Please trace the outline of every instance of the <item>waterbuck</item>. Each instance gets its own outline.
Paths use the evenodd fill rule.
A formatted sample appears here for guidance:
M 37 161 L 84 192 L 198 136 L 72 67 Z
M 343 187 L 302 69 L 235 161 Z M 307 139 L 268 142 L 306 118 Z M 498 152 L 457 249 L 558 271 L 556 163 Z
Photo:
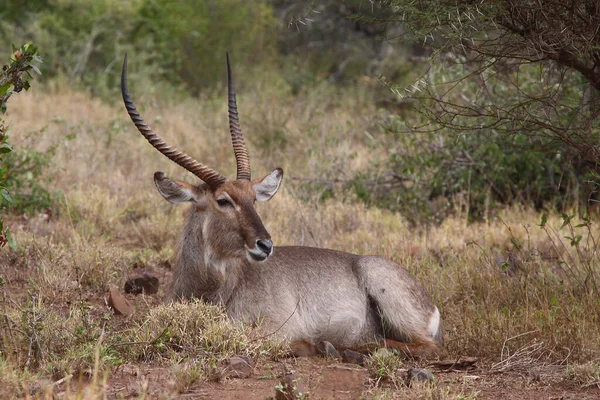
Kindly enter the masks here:
M 195 185 L 169 179 L 161 172 L 154 173 L 154 181 L 160 194 L 171 203 L 191 202 L 178 250 L 173 279 L 172 295 L 174 299 L 199 298 L 209 303 L 223 305 L 233 319 L 259 324 L 269 332 L 274 332 L 288 340 L 297 353 L 312 352 L 315 344 L 329 342 L 339 348 L 372 349 L 376 346 L 392 347 L 409 356 L 426 357 L 441 354 L 443 332 L 440 314 L 427 292 L 404 268 L 390 260 L 374 256 L 361 256 L 328 249 L 297 246 L 274 247 L 271 237 L 255 209 L 255 201 L 268 201 L 278 191 L 284 172 L 279 167 L 262 178 L 252 180 L 248 154 L 240 127 L 230 64 L 227 55 L 229 125 L 237 167 L 237 179 L 231 180 L 167 144 L 145 123 L 134 105 L 127 86 L 127 56 L 125 56 L 121 82 L 122 96 L 128 113 L 140 133 L 162 154 L 198 177 L 203 183 Z

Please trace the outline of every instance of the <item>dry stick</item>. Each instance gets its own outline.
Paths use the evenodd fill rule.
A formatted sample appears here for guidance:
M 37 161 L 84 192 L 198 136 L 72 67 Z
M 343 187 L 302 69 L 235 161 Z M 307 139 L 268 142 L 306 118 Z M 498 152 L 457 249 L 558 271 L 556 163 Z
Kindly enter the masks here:
M 54 382 L 51 386 L 58 386 L 63 383 L 67 380 L 71 379 L 73 376 L 73 374 L 69 374 L 64 377 Z
M 515 368 L 520 365 L 523 366 L 530 365 L 539 360 L 540 356 L 533 358 L 532 356 L 540 350 L 543 346 L 544 342 L 533 342 L 519 349 L 514 353 L 505 359 L 493 365 L 490 370 L 492 372 L 504 372 Z M 512 359 L 515 361 L 511 363 Z
M 519 334 L 509 338 L 505 339 L 502 347 L 501 356 L 501 361 L 492 365 L 490 371 L 498 372 L 502 372 L 508 370 L 511 366 L 510 361 L 518 357 L 527 357 L 530 355 L 535 353 L 541 349 L 543 345 L 543 342 L 535 342 L 527 345 L 515 351 L 512 355 L 508 353 L 507 346 L 506 348 L 507 342 L 529 334 L 539 332 L 539 329 Z M 527 362 L 521 362 L 522 364 L 526 364 L 531 363 L 531 361 Z M 504 358 L 505 354 L 505 350 L 507 350 L 507 356 L 508 357 Z M 519 363 L 517 361 L 512 365 L 514 369 L 514 366 Z
M 529 334 L 539 332 L 539 329 L 535 329 L 537 330 L 534 330 L 522 333 L 506 339 L 504 340 L 501 355 L 501 360 L 504 353 L 504 349 L 505 351 L 507 342 L 518 338 Z

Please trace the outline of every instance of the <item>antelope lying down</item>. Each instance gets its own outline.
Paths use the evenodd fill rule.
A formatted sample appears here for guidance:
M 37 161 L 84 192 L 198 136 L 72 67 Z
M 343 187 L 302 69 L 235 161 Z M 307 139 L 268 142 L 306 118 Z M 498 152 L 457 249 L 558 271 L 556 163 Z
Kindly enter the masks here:
M 443 330 L 439 311 L 424 288 L 403 268 L 390 260 L 374 256 L 360 256 L 328 249 L 294 246 L 275 247 L 254 206 L 255 201 L 267 201 L 278 191 L 284 172 L 279 167 L 262 178 L 252 179 L 248 155 L 240 127 L 230 65 L 227 56 L 229 124 L 237 166 L 237 180 L 230 180 L 167 144 L 149 128 L 138 112 L 128 91 L 126 75 L 127 61 L 125 56 L 121 86 L 123 99 L 128 113 L 138 130 L 158 151 L 202 180 L 198 186 L 169 179 L 161 172 L 154 173 L 154 180 L 159 193 L 171 203 L 190 202 L 191 206 L 180 241 L 173 280 L 173 298 L 178 299 L 196 297 L 210 303 L 224 305 L 232 318 L 260 324 L 269 332 L 276 332 L 292 342 L 291 347 L 301 353 L 314 348 L 314 344 L 325 341 L 340 347 L 368 350 L 378 346 L 393 347 L 407 355 L 426 357 L 442 353 Z

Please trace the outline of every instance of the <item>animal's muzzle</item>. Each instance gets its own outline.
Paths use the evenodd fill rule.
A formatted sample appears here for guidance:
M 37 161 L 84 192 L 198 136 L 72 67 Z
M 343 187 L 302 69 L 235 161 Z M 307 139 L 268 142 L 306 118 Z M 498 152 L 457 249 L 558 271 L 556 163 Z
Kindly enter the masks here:
M 273 242 L 268 239 L 259 239 L 255 241 L 255 246 L 251 249 L 247 247 L 247 252 L 251 260 L 259 262 L 266 260 L 270 256 L 272 255 L 273 251 Z

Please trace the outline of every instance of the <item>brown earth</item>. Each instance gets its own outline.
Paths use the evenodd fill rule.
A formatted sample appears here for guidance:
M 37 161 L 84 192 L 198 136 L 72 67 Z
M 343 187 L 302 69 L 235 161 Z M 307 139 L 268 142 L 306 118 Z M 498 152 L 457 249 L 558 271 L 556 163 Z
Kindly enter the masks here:
M 194 386 L 185 393 L 178 394 L 177 398 L 238 399 L 264 399 L 275 395 L 275 388 L 284 373 L 293 371 L 299 378 L 307 389 L 311 398 L 342 399 L 378 398 L 383 395 L 385 389 L 390 390 L 385 398 L 422 398 L 425 389 L 421 387 L 410 388 L 403 386 L 395 387 L 386 383 L 381 384 L 379 393 L 375 382 L 370 379 L 366 368 L 318 358 L 288 359 L 281 362 L 267 362 L 255 367 L 254 376 L 244 379 L 224 379 L 219 382 L 202 383 Z M 454 398 L 499 399 L 600 399 L 600 388 L 573 388 L 557 381 L 559 372 L 555 367 L 547 367 L 537 371 L 535 376 L 525 373 L 512 373 L 492 374 L 482 369 L 468 372 L 434 372 L 438 391 L 452 393 Z M 114 370 L 109 376 L 107 392 L 108 398 L 131 398 L 137 396 L 142 388 L 147 384 L 147 394 L 157 398 L 172 393 L 174 382 L 169 378 L 171 374 L 169 370 L 155 365 L 126 364 Z

